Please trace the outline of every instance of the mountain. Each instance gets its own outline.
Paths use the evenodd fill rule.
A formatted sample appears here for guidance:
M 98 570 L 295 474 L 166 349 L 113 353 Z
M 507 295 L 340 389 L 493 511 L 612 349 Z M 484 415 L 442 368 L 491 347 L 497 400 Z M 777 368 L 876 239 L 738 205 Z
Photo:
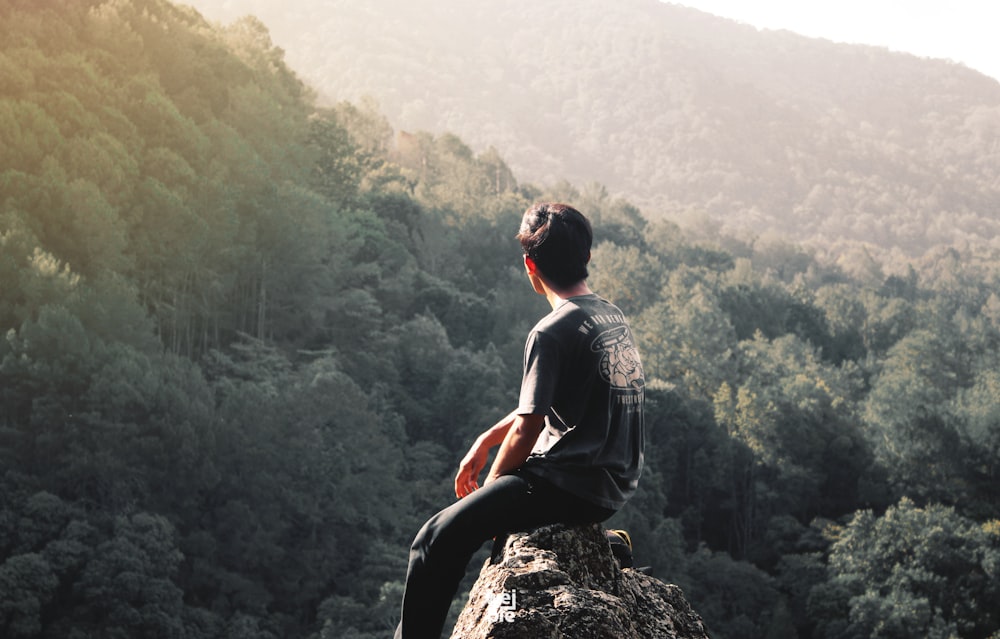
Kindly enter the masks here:
M 579 185 L 595 181 L 641 206 L 646 216 L 710 223 L 722 231 L 751 237 L 774 232 L 827 247 L 846 241 L 863 241 L 917 255 L 936 245 L 967 241 L 996 244 L 1000 226 L 1000 82 L 955 63 L 756 28 L 657 0 L 507 0 L 389 0 L 265 1 L 196 0 L 192 3 L 211 19 L 228 21 L 249 13 L 263 20 L 292 67 L 328 100 L 351 100 L 372 95 L 397 129 L 456 133 L 478 152 L 494 146 L 522 180 L 548 185 L 564 178 Z

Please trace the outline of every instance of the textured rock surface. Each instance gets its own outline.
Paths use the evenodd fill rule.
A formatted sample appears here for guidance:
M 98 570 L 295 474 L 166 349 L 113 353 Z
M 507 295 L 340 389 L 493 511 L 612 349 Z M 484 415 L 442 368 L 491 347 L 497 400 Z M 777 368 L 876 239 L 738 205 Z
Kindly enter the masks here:
M 532 532 L 511 535 L 506 541 L 502 555 L 493 565 L 486 563 L 455 626 L 451 639 L 708 639 L 701 617 L 690 608 L 679 588 L 630 569 L 621 570 L 616 563 L 602 528 L 598 526 L 569 527 L 557 525 L 540 528 Z

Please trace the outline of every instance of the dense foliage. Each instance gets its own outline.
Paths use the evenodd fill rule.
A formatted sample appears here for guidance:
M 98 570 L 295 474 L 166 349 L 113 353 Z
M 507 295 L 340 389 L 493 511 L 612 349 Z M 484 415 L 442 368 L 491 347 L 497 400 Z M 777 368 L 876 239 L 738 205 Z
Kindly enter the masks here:
M 526 286 L 513 236 L 522 209 L 539 197 L 570 200 L 592 216 L 600 243 L 594 250 L 592 286 L 632 315 L 649 380 L 647 467 L 638 496 L 613 521 L 632 530 L 640 562 L 681 585 L 717 638 L 989 637 L 1000 631 L 995 603 L 1000 593 L 1000 296 L 1000 254 L 941 246 L 916 261 L 880 261 L 859 248 L 833 264 L 784 242 L 727 238 L 724 244 L 699 243 L 594 185 L 537 187 L 519 184 L 499 153 L 476 154 L 455 135 L 395 135 L 386 118 L 366 102 L 320 109 L 256 20 L 244 19 L 222 29 L 164 0 L 0 0 L 0 514 L 0 635 L 7 637 L 387 637 L 394 624 L 409 539 L 423 519 L 449 500 L 454 468 L 474 434 L 508 411 L 515 399 L 523 337 L 547 306 Z
M 465 0 L 456 4 L 434 0 L 340 0 L 336 2 L 248 0 L 187 0 L 216 18 L 229 21 L 251 12 L 266 22 L 294 65 L 326 96 L 353 100 L 371 94 L 397 127 L 458 134 L 475 149 L 497 148 L 518 174 L 546 180 L 598 181 L 640 205 L 649 218 L 664 216 L 689 228 L 708 218 L 711 227 L 746 235 L 776 228 L 788 237 L 824 248 L 844 240 L 872 242 L 917 256 L 941 242 L 994 240 L 1000 228 L 994 213 L 1000 206 L 996 169 L 1000 162 L 1000 82 L 948 61 L 923 59 L 882 49 L 808 38 L 784 31 L 764 31 L 659 0 Z

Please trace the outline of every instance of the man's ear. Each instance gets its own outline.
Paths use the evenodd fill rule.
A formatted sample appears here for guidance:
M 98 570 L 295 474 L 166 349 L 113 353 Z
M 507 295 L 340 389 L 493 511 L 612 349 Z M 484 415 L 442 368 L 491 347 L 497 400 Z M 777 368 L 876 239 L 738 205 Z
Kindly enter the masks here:
M 537 266 L 533 259 L 529 255 L 524 255 L 524 261 L 525 267 L 528 273 L 533 275 L 537 273 Z

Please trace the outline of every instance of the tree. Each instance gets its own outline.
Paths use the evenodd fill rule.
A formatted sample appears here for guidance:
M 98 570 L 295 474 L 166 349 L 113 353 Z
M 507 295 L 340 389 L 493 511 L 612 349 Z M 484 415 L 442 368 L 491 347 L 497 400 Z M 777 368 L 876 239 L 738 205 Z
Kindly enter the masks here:
M 0 627 L 4 632 L 4 636 L 13 637 L 33 637 L 38 635 L 42 629 L 42 610 L 51 603 L 58 585 L 58 580 L 43 557 L 35 552 L 8 557 L 0 566 Z
M 763 639 L 766 635 L 780 600 L 771 577 L 746 561 L 735 561 L 725 553 L 712 552 L 706 548 L 702 548 L 687 557 L 686 571 L 691 581 L 682 585 L 694 608 L 707 620 L 711 636 L 721 639 Z
M 858 482 L 870 464 L 868 447 L 853 413 L 854 400 L 861 393 L 857 370 L 850 367 L 836 368 L 821 360 L 817 351 L 792 334 L 768 341 L 759 333 L 755 339 L 741 343 L 740 358 L 745 374 L 736 389 L 716 394 L 716 419 L 752 451 L 756 462 L 766 469 L 769 494 L 781 504 L 770 503 L 762 513 L 790 513 L 806 523 L 818 515 L 833 518 L 851 511 L 857 502 L 859 493 Z
M 956 503 L 965 493 L 964 478 L 966 463 L 956 425 L 947 412 L 947 404 L 965 384 L 960 345 L 951 333 L 916 330 L 905 337 L 890 349 L 866 399 L 864 416 L 877 460 L 888 470 L 890 480 L 899 493 Z
M 717 297 L 710 286 L 691 272 L 682 270 L 672 274 L 668 285 L 663 288 L 663 299 L 645 309 L 633 322 L 646 373 L 650 379 L 660 379 L 677 385 L 696 397 L 707 398 L 713 395 L 723 380 L 729 378 L 734 360 L 736 337 L 731 323 L 721 308 Z
M 636 246 L 622 246 L 609 242 L 601 242 L 593 249 L 591 261 L 591 276 L 589 280 L 592 289 L 613 302 L 629 317 L 636 317 L 657 298 L 662 286 L 664 268 L 657 256 L 642 252 Z
M 814 588 L 810 597 L 811 606 L 819 614 L 821 605 L 829 611 L 830 600 L 836 600 L 848 616 L 838 619 L 823 615 L 818 619 L 821 636 L 879 637 L 898 638 L 920 636 L 944 639 L 953 636 L 986 637 L 1000 630 L 1000 617 L 994 603 L 1000 595 L 1000 578 L 997 573 L 1000 557 L 996 527 L 982 526 L 959 515 L 951 508 L 934 504 L 921 508 L 905 497 L 879 518 L 868 510 L 857 513 L 833 545 L 829 561 L 830 581 Z
M 148 636 L 169 637 L 184 637 L 183 609 L 183 591 L 172 581 L 183 556 L 176 546 L 175 530 L 164 517 L 141 512 L 128 517 L 117 517 L 114 523 L 114 535 L 95 549 L 94 555 L 84 569 L 77 588 L 82 605 L 74 612 L 81 626 L 99 629 L 110 637 Z
M 994 369 L 988 368 L 977 374 L 972 386 L 959 392 L 953 403 L 954 417 L 965 459 L 964 467 L 974 499 L 963 502 L 962 511 L 980 517 L 1000 517 L 997 507 L 997 482 L 1000 471 L 1000 407 L 995 399 L 1000 396 L 1000 374 Z
M 335 111 L 321 111 L 310 118 L 309 126 L 309 142 L 317 156 L 314 162 L 312 183 L 316 192 L 322 194 L 327 200 L 340 206 L 348 205 L 357 197 L 359 186 L 365 167 L 348 130 L 338 122 Z

